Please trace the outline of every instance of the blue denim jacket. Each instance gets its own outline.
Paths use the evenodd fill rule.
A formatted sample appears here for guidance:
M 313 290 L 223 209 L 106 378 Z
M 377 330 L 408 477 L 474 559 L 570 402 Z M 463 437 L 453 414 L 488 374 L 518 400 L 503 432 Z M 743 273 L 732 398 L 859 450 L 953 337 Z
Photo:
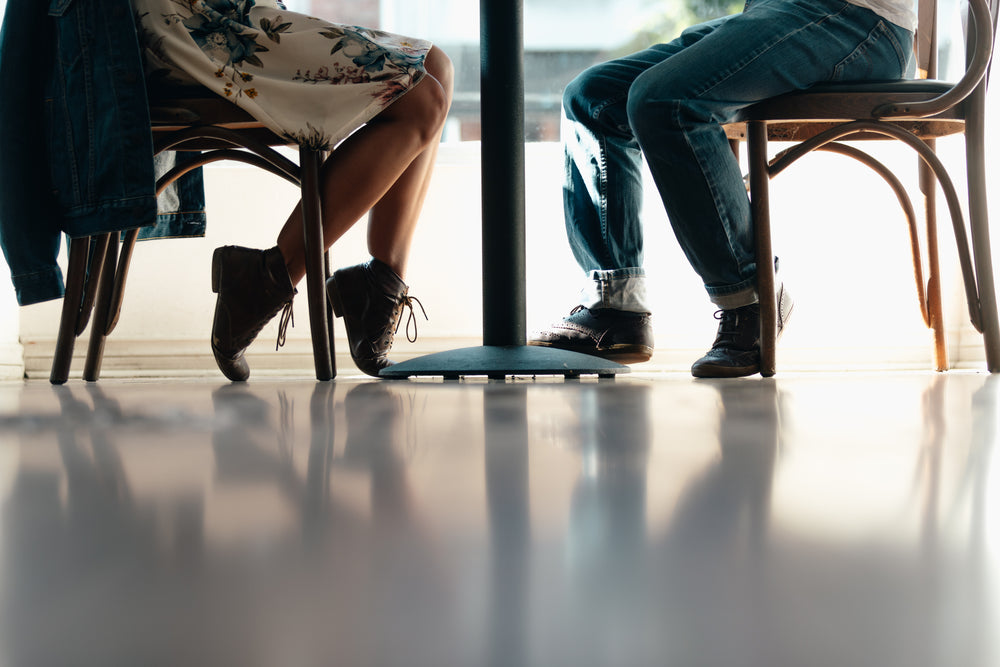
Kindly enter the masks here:
M 158 213 L 154 192 L 155 174 L 142 60 L 129 0 L 8 0 L 0 33 L 0 221 L 0 240 L 20 305 L 62 297 L 64 286 L 57 258 L 61 234 L 76 237 L 149 226 L 140 237 L 189 236 L 204 234 L 204 197 L 200 169 L 180 183 L 177 194 L 169 198 L 175 209 Z

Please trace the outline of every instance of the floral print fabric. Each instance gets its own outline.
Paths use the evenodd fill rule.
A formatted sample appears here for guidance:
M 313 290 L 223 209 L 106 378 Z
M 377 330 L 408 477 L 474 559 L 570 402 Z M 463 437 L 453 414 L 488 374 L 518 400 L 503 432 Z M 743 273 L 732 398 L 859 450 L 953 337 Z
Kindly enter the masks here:
M 271 129 L 291 142 L 328 150 L 381 111 L 418 82 L 425 73 L 423 63 L 431 43 L 372 29 L 342 25 L 287 11 L 278 1 L 270 0 L 132 0 L 151 85 L 197 83 L 233 101 Z

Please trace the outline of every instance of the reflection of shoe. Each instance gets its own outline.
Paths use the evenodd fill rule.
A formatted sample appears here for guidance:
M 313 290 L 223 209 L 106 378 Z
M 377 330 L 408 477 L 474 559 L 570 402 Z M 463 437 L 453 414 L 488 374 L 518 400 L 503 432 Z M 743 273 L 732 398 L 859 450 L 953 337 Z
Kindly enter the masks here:
M 405 306 L 410 307 L 410 316 L 413 320 L 413 301 L 422 306 L 418 300 L 408 296 L 408 287 L 390 267 L 377 259 L 373 259 L 368 262 L 336 271 L 327 281 L 327 289 L 335 315 L 344 318 L 352 358 L 359 369 L 369 375 L 378 377 L 380 370 L 392 364 L 387 358 Z
M 578 305 L 566 318 L 532 334 L 528 342 L 531 345 L 551 347 L 593 355 L 622 363 L 636 363 L 650 360 L 654 347 L 651 320 L 648 313 L 637 313 L 611 309 L 590 309 Z
M 750 376 L 760 371 L 760 315 L 759 304 L 752 304 L 738 308 L 717 311 L 716 317 L 720 322 L 716 338 L 712 348 L 708 353 L 694 363 L 691 370 L 693 376 L 703 378 L 728 378 Z M 779 284 L 777 292 L 777 317 L 776 335 L 779 339 L 793 307 L 793 303 L 783 284 Z
M 284 310 L 278 344 L 283 343 L 285 329 L 290 318 L 292 301 L 296 291 L 290 280 L 281 252 L 277 247 L 266 250 L 259 250 L 234 246 L 226 246 L 215 249 L 212 265 L 212 291 L 218 294 L 212 332 L 212 350 L 220 370 L 232 381 L 246 381 L 250 372 L 243 353 L 263 328 L 279 311 Z

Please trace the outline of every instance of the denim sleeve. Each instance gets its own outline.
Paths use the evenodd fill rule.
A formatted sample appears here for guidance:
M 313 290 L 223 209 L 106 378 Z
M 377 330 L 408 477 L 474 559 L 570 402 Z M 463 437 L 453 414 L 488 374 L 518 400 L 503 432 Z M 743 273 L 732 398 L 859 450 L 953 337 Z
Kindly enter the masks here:
M 153 190 L 152 140 L 141 55 L 129 0 L 52 0 L 48 11 L 55 24 L 57 46 L 46 97 L 46 114 L 49 130 L 50 173 L 63 218 L 63 230 L 73 238 L 152 225 L 155 221 L 156 205 Z
M 37 45 L 50 43 L 53 38 L 44 3 L 36 0 L 8 0 L 0 33 L 0 123 L 0 242 L 9 268 L 19 304 L 26 305 L 61 297 L 63 293 L 62 274 L 56 262 L 60 241 L 59 221 L 51 190 L 47 160 L 43 159 L 46 149 L 46 132 L 43 116 L 44 81 L 37 72 L 49 70 L 46 60 L 50 56 L 49 49 L 39 49 Z

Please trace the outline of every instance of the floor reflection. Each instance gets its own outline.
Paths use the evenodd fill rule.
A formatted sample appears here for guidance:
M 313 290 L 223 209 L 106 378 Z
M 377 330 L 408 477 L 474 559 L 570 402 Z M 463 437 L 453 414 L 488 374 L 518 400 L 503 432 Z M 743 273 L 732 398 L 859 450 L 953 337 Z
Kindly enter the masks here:
M 997 381 L 969 373 L 861 378 L 846 376 L 710 382 L 648 379 L 555 381 L 176 383 L 114 382 L 53 388 L 33 383 L 0 386 L 0 665 L 238 664 L 243 665 L 811 665 L 1000 665 L 997 625 L 998 583 Z

